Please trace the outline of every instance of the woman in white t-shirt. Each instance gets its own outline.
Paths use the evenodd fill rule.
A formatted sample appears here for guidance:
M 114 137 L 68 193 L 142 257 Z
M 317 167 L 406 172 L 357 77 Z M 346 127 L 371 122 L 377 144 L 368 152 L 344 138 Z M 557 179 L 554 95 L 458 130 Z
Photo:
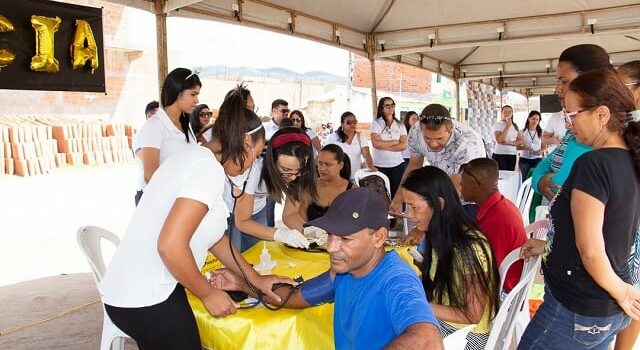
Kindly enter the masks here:
M 213 114 L 209 108 L 207 104 L 198 104 L 195 108 L 190 117 L 190 125 L 194 134 L 199 137 L 198 142 L 203 143 L 210 141 L 212 137 L 210 130 L 203 132 L 204 128 L 210 124 L 211 120 Z
M 289 113 L 289 119 L 293 122 L 293 126 L 298 127 L 304 131 L 309 137 L 311 141 L 314 148 L 314 156 L 316 156 L 322 147 L 319 136 L 310 128 L 306 126 L 305 118 L 301 111 L 295 110 Z
M 377 171 L 370 153 L 369 150 L 369 144 L 366 136 L 356 130 L 358 121 L 352 112 L 346 111 L 341 116 L 341 126 L 333 133 L 328 137 L 326 143 L 339 145 L 349 157 L 351 162 L 351 179 L 353 182 L 355 173 L 361 169 L 362 159 L 364 159 L 368 168 L 374 171 Z
M 400 184 L 405 168 L 403 155 L 403 151 L 407 149 L 407 132 L 406 128 L 395 116 L 395 101 L 389 97 L 384 97 L 379 100 L 376 119 L 370 125 L 371 141 L 373 148 L 373 158 L 374 164 L 379 171 L 383 173 L 389 178 L 391 197 L 394 196 Z
M 224 233 L 228 212 L 222 197 L 225 175 L 234 176 L 241 174 L 250 167 L 265 145 L 265 131 L 260 120 L 252 111 L 246 110 L 242 96 L 238 93 L 225 100 L 213 131 L 216 138 L 201 147 L 194 147 L 170 158 L 159 167 L 146 188 L 145 197 L 136 209 L 125 234 L 99 286 L 107 314 L 116 326 L 134 339 L 142 349 L 201 349 L 197 325 L 185 293 L 185 287 L 201 300 L 206 309 L 215 317 L 223 317 L 236 312 L 236 304 L 217 284 L 213 284 L 199 272 L 209 250 L 227 267 L 238 274 L 242 269 L 250 282 L 267 297 L 281 299 L 272 292 L 273 283 L 293 283 L 290 279 L 273 276 L 260 276 L 229 243 Z
M 198 102 L 198 97 L 202 83 L 198 76 L 190 70 L 183 68 L 176 68 L 167 75 L 163 84 L 160 103 L 161 107 L 153 116 L 146 121 L 144 126 L 141 130 L 139 138 L 142 156 L 144 182 L 148 183 L 156 170 L 163 162 L 171 156 L 184 150 L 189 147 L 197 146 L 195 135 L 189 126 L 189 118 Z
M 519 133 L 517 125 L 513 121 L 513 110 L 511 106 L 506 105 L 501 108 L 501 120 L 496 123 L 493 129 L 495 139 L 497 143 L 491 157 L 498 162 L 499 169 L 513 171 L 515 170 L 517 154 L 517 147 L 522 146 L 522 134 Z
M 519 160 L 519 167 L 523 180 L 526 179 L 530 169 L 535 168 L 542 159 L 545 148 L 541 141 L 542 133 L 542 129 L 540 126 L 541 115 L 538 111 L 532 110 L 528 116 L 522 132 L 523 137 L 523 145 Z

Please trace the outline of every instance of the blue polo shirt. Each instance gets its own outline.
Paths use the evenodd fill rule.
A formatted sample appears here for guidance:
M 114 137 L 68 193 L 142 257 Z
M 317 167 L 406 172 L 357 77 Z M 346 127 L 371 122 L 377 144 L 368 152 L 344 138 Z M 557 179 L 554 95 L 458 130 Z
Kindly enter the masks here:
M 334 281 L 335 298 L 334 319 L 334 336 L 336 349 L 382 349 L 413 324 L 424 322 L 431 323 L 439 328 L 438 322 L 432 311 L 427 299 L 421 282 L 415 273 L 400 257 L 395 251 L 386 253 L 374 270 L 359 279 L 348 273 L 336 275 Z

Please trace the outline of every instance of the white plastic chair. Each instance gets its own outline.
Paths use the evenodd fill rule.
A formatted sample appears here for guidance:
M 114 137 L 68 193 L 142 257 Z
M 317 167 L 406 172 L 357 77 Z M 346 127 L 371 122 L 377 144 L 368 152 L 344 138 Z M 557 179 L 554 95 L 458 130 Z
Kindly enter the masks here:
M 529 214 L 534 193 L 534 191 L 531 186 L 531 177 L 522 183 L 518 192 L 517 201 L 516 205 L 517 205 L 521 213 L 524 225 L 529 225 Z
M 521 248 L 516 248 L 508 254 L 504 258 L 499 267 L 499 272 L 500 280 L 499 289 L 500 293 L 503 290 L 507 272 L 512 265 L 519 260 L 521 260 L 519 257 Z
M 543 205 L 539 205 L 541 206 L 537 206 L 535 210 L 535 221 L 536 221 L 547 218 L 550 210 L 549 206 Z
M 477 326 L 476 324 L 471 324 L 460 329 L 449 335 L 443 339 L 444 349 L 447 350 L 457 350 L 464 349 L 467 343 L 467 339 L 466 338 L 468 334 L 471 330 Z
M 103 257 L 101 248 L 103 239 L 108 241 L 117 247 L 120 243 L 120 239 L 116 235 L 109 231 L 95 226 L 83 226 L 78 229 L 76 237 L 81 251 L 89 263 L 94 280 L 98 286 L 106 270 L 106 265 Z M 124 346 L 125 338 L 130 338 L 127 334 L 120 330 L 110 319 L 103 306 L 103 326 L 100 350 L 124 350 Z

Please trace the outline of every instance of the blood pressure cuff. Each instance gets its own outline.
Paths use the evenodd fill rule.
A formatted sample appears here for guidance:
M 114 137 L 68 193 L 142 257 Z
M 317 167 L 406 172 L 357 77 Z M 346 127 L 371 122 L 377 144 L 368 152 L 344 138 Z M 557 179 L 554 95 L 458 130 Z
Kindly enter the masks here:
M 331 279 L 330 272 L 328 269 L 327 271 L 311 279 L 304 282 L 301 287 L 301 292 L 303 299 L 311 306 L 323 304 L 329 302 L 333 302 L 334 296 L 333 282 Z

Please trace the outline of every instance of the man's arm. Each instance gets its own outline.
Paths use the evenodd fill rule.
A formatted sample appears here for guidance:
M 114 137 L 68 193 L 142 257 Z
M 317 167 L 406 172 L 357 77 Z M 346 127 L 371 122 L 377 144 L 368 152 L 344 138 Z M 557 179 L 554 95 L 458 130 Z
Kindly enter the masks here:
M 389 350 L 393 349 L 395 350 L 404 349 L 433 349 L 437 350 L 444 349 L 442 338 L 439 331 L 435 325 L 430 323 L 423 322 L 414 324 L 406 329 L 404 333 L 397 337 L 384 348 Z
M 401 183 L 402 184 L 407 176 L 414 170 L 422 167 L 425 158 L 421 155 L 411 155 L 409 163 L 403 174 L 402 178 Z M 403 196 L 402 191 L 397 191 L 390 205 L 389 212 L 393 214 L 398 214 L 402 213 L 402 205 L 404 200 Z

